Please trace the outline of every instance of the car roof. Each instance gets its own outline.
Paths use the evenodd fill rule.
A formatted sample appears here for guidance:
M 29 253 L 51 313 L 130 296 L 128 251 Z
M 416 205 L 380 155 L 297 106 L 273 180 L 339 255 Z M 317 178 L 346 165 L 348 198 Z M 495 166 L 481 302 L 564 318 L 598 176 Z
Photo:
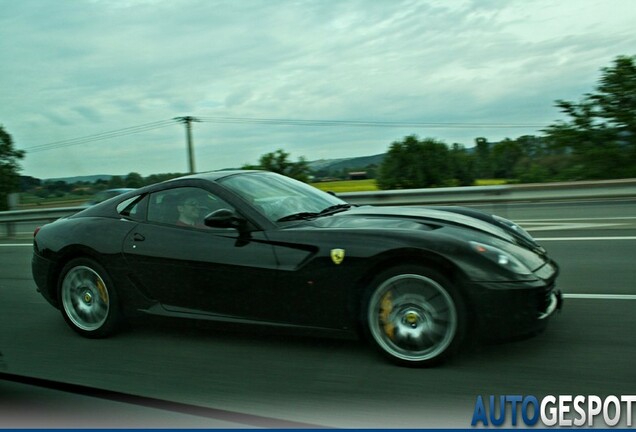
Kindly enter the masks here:
M 252 173 L 263 173 L 268 171 L 250 170 L 221 170 L 219 171 L 213 171 L 198 173 L 177 178 L 168 181 L 176 180 L 191 179 L 201 179 L 211 181 L 216 181 L 221 179 L 227 177 L 239 174 Z
M 215 183 L 221 179 L 236 175 L 251 174 L 272 174 L 268 171 L 262 170 L 222 170 L 199 173 L 180 177 L 153 184 L 137 189 L 133 189 L 118 196 L 115 201 L 108 200 L 87 208 L 72 216 L 75 217 L 104 216 L 102 215 L 118 216 L 117 207 L 123 202 L 131 198 L 142 195 L 168 189 L 175 187 L 196 186 L 200 181 Z
M 100 192 L 116 192 L 123 193 L 135 190 L 135 188 L 115 188 L 111 189 L 107 189 Z

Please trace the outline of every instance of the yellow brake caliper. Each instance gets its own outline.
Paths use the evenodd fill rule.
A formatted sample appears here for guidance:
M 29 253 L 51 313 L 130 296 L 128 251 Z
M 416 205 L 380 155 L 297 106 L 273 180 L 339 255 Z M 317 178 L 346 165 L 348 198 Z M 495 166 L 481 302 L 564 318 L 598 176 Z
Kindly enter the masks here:
M 394 324 L 389 320 L 389 316 L 393 308 L 392 295 L 389 290 L 382 298 L 380 304 L 380 317 L 383 327 L 385 333 L 390 339 L 394 339 L 395 328 Z
M 104 284 L 101 279 L 97 279 L 96 284 L 101 300 L 106 304 L 108 304 L 108 295 Z

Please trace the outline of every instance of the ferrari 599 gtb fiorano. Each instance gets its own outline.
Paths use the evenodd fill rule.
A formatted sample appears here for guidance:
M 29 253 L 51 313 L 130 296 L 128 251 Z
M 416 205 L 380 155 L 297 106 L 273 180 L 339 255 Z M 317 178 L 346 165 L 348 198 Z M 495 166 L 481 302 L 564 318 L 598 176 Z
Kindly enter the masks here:
M 507 220 L 463 207 L 389 207 L 355 206 L 305 184 L 273 173 L 254 171 L 224 171 L 189 176 L 133 190 L 42 227 L 34 236 L 33 277 L 42 295 L 59 310 L 70 327 L 84 337 L 99 338 L 113 334 L 131 314 L 147 314 L 335 330 L 362 334 L 383 354 L 396 363 L 412 366 L 430 366 L 441 362 L 457 351 L 463 341 L 483 335 L 506 339 L 542 331 L 551 314 L 561 306 L 561 293 L 554 287 L 559 268 L 525 230 Z

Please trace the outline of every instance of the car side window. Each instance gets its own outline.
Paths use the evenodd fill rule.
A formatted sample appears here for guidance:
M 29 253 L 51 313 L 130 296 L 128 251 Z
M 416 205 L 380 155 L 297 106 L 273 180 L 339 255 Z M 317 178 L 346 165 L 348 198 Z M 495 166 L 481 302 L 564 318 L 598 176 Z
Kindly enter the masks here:
M 198 228 L 209 229 L 204 224 L 204 220 L 206 216 L 218 210 L 225 209 L 235 211 L 234 207 L 214 194 L 204 189 L 193 187 L 180 187 L 161 191 L 150 194 L 149 199 L 147 220 L 151 222 L 193 228 Z
M 117 208 L 117 212 L 123 217 L 135 220 L 140 221 L 144 220 L 147 200 L 146 201 L 146 196 L 143 195 L 130 198 L 118 204 Z

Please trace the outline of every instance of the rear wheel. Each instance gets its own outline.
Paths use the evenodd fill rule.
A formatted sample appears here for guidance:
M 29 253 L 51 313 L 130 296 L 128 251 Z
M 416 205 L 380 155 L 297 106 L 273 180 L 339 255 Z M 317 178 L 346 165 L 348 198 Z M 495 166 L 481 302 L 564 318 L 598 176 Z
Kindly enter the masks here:
M 98 338 L 105 337 L 111 334 L 118 328 L 121 319 L 118 304 L 118 299 L 112 283 L 105 269 L 94 260 L 86 258 L 79 258 L 71 261 L 64 267 L 60 275 L 58 287 L 60 309 L 65 320 L 72 329 L 83 336 L 91 338 Z
M 375 346 L 392 361 L 401 365 L 423 367 L 439 364 L 455 352 L 462 340 L 466 324 L 466 315 L 462 300 L 457 291 L 447 279 L 433 270 L 417 266 L 400 266 L 383 273 L 374 279 L 365 298 L 363 322 L 368 336 Z

